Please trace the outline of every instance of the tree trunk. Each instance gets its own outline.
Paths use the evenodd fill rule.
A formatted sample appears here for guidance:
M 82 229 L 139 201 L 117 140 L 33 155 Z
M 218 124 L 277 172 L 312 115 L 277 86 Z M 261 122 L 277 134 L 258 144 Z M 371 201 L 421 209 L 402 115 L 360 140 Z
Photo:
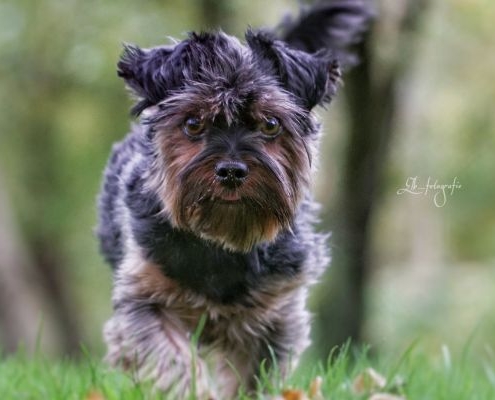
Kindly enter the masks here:
M 38 283 L 41 278 L 38 271 L 34 266 L 17 230 L 12 217 L 12 211 L 8 202 L 6 191 L 0 176 L 0 309 L 0 349 L 4 352 L 14 352 L 20 344 L 30 353 L 40 346 L 49 353 L 57 352 L 60 339 L 53 312 L 43 288 Z
M 202 24 L 204 24 L 204 28 L 211 30 L 221 29 L 228 33 L 232 33 L 232 29 L 236 26 L 233 20 L 235 20 L 234 11 L 235 9 L 228 0 L 199 0 L 199 7 L 201 11 L 202 19 Z
M 372 48 L 375 38 L 371 31 L 359 48 L 361 63 L 344 78 L 347 106 L 348 126 L 347 141 L 342 172 L 342 183 L 335 210 L 326 214 L 324 223 L 334 232 L 332 247 L 333 254 L 331 271 L 327 279 L 326 289 L 322 295 L 318 308 L 318 318 L 316 338 L 319 352 L 325 359 L 333 347 L 350 339 L 355 343 L 362 339 L 362 331 L 365 313 L 365 290 L 372 263 L 370 256 L 370 230 L 380 191 L 383 185 L 383 174 L 393 133 L 396 113 L 398 105 L 397 90 L 398 84 L 410 64 L 415 36 L 410 34 L 416 31 L 427 0 L 404 4 L 403 16 L 397 26 L 397 37 L 395 59 L 390 65 L 380 66 L 380 74 L 376 74 L 378 59 Z

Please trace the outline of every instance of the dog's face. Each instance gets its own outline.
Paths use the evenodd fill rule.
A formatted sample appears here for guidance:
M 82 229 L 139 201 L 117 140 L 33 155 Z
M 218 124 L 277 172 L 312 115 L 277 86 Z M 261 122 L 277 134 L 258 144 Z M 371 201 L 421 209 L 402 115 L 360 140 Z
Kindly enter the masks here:
M 314 106 L 329 100 L 334 93 L 340 74 L 336 63 L 328 54 L 318 53 L 312 55 L 292 49 L 264 34 L 247 32 L 247 45 L 243 45 L 236 39 L 221 33 L 192 35 L 176 45 L 145 50 L 128 46 L 119 64 L 119 74 L 140 99 L 132 111 L 137 114 L 143 113 L 142 123 L 149 125 L 148 136 L 153 143 L 156 159 L 151 175 L 150 185 L 160 196 L 165 212 L 176 227 L 191 231 L 203 238 L 214 241 L 231 250 L 247 252 L 257 243 L 274 239 L 280 230 L 289 227 L 299 204 L 309 184 L 311 166 L 318 129 L 311 111 Z

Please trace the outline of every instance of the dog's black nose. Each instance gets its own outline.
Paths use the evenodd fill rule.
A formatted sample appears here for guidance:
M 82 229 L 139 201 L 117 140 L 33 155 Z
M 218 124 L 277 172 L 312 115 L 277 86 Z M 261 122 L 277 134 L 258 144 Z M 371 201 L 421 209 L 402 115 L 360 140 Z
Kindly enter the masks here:
M 216 178 L 225 186 L 231 188 L 235 188 L 241 185 L 247 176 L 249 171 L 248 166 L 244 162 L 238 161 L 221 161 L 217 163 L 215 170 Z

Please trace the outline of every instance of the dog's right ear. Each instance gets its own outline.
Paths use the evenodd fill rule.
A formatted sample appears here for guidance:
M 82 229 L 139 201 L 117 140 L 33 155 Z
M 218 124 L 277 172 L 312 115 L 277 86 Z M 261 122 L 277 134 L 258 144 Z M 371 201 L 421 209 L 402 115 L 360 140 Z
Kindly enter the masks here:
M 142 49 L 136 46 L 125 44 L 123 53 L 118 64 L 118 75 L 124 79 L 127 85 L 138 98 L 137 104 L 132 108 L 131 113 L 138 116 L 145 109 L 160 102 L 166 96 L 169 89 L 169 81 L 166 77 L 166 69 L 165 64 L 174 50 L 174 46 L 165 46 L 148 49 Z
M 250 29 L 246 34 L 246 40 L 253 53 L 255 61 L 262 66 L 263 70 L 275 76 L 281 86 L 294 96 L 295 100 L 304 108 L 310 110 L 317 105 L 330 102 L 340 82 L 341 74 L 337 60 L 332 56 L 331 52 L 323 50 L 312 54 L 291 48 L 281 41 L 276 39 L 270 32 L 262 31 L 254 32 Z

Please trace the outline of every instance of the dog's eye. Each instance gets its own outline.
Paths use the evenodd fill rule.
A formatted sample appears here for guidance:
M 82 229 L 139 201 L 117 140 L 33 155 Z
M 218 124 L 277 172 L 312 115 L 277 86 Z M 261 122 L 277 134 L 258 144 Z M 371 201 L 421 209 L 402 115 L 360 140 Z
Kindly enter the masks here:
M 277 118 L 273 117 L 268 117 L 262 120 L 260 124 L 260 129 L 264 135 L 271 137 L 275 137 L 276 136 L 280 133 L 282 129 L 280 121 Z
M 200 118 L 194 117 L 190 117 L 185 120 L 185 121 L 183 125 L 183 130 L 186 135 L 192 137 L 197 137 L 203 132 L 204 126 L 204 122 Z

